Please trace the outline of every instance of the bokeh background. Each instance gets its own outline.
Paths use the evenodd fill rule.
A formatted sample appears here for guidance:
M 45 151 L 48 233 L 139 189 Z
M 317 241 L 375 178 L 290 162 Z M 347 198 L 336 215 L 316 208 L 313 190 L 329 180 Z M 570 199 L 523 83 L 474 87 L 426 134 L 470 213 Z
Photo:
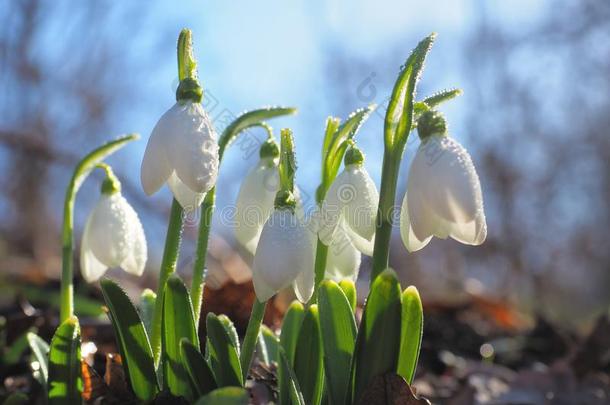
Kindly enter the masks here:
M 396 231 L 390 260 L 404 282 L 418 285 L 425 301 L 452 304 L 474 295 L 509 304 L 528 315 L 540 314 L 565 328 L 584 328 L 610 304 L 610 43 L 610 2 L 603 0 L 517 0 L 501 2 L 478 0 L 405 1 L 286 1 L 230 2 L 193 0 L 151 2 L 14 0 L 0 2 L 0 288 L 4 291 L 0 304 L 9 302 L 20 288 L 58 279 L 60 271 L 60 230 L 63 193 L 75 162 L 93 147 L 124 132 L 140 132 L 144 138 L 109 159 L 123 182 L 124 193 L 142 217 L 151 253 L 145 278 L 126 280 L 136 286 L 153 285 L 161 256 L 171 196 L 167 190 L 146 198 L 139 184 L 139 169 L 147 138 L 160 115 L 173 104 L 177 81 L 175 44 L 181 27 L 192 28 L 200 76 L 206 91 L 205 104 L 219 131 L 241 111 L 271 104 L 299 107 L 299 115 L 270 122 L 276 130 L 287 125 L 295 131 L 299 169 L 296 177 L 309 208 L 320 177 L 320 150 L 326 116 L 346 117 L 349 112 L 373 102 L 380 106 L 360 131 L 357 141 L 367 155 L 366 167 L 378 185 L 380 180 L 384 107 L 401 64 L 418 41 L 432 31 L 439 32 L 418 90 L 422 97 L 444 88 L 461 87 L 465 95 L 441 107 L 449 121 L 452 134 L 470 150 L 481 179 L 490 233 L 483 247 L 465 247 L 453 241 L 434 240 L 425 250 L 408 256 Z M 209 261 L 212 285 L 247 281 L 250 258 L 236 246 L 226 216 L 236 197 L 242 175 L 257 162 L 256 145 L 265 135 L 254 131 L 228 151 L 221 170 Z M 98 197 L 100 177 L 92 176 L 79 194 L 76 207 L 77 242 L 86 216 Z M 179 270 L 188 278 L 192 264 L 197 218 L 188 219 Z M 399 202 L 405 189 L 407 168 L 419 142 L 413 135 L 405 155 L 399 187 Z M 361 275 L 365 286 L 370 260 L 363 260 Z

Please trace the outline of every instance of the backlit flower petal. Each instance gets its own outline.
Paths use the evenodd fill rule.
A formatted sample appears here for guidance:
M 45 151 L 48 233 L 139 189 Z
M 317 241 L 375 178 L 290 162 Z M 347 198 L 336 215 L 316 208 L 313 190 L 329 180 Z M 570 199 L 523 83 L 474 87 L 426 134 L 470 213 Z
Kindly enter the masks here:
M 111 195 L 102 195 L 92 212 L 90 218 L 89 242 L 91 250 L 97 259 L 110 268 L 117 267 L 126 259 L 130 252 L 131 246 L 129 242 L 130 232 L 130 222 L 124 206 L 129 205 L 119 192 Z
M 162 185 L 166 182 L 172 171 L 166 152 L 165 141 L 171 137 L 171 134 L 163 115 L 153 130 L 147 144 L 143 160 L 141 166 L 141 183 L 146 194 L 150 195 L 159 190 Z
M 325 278 L 328 278 L 338 282 L 344 279 L 356 280 L 358 276 L 361 260 L 361 253 L 355 247 L 341 226 L 339 234 L 328 249 L 327 257 Z
M 338 189 L 340 201 L 344 204 L 343 213 L 345 220 L 345 224 L 349 227 L 357 234 L 363 238 L 370 241 L 375 233 L 379 196 L 376 187 L 374 183 L 362 165 L 348 165 L 342 173 L 336 179 L 342 178 L 341 184 L 343 186 Z
M 199 103 L 187 102 L 183 104 L 178 103 L 172 108 L 173 136 L 168 147 L 168 156 L 178 178 L 191 190 L 198 193 L 205 193 L 213 187 L 216 181 L 218 170 L 218 147 L 215 130 L 209 118 Z
M 138 216 L 134 209 L 128 204 L 127 204 L 125 208 L 130 225 L 131 235 L 131 243 L 132 247 L 130 253 L 120 266 L 128 273 L 141 276 L 144 271 L 147 259 L 147 244 L 143 228 Z
M 406 247 L 409 252 L 414 252 L 420 250 L 428 244 L 432 237 L 432 235 L 423 240 L 418 239 L 412 229 L 410 220 L 409 215 L 408 205 L 407 194 L 405 193 L 402 204 L 400 220 L 400 229 L 402 240 Z
M 173 172 L 167 181 L 168 186 L 172 192 L 173 195 L 183 208 L 186 213 L 191 212 L 197 209 L 205 197 L 205 193 L 198 193 L 194 192 L 189 188 L 177 177 Z
M 292 284 L 301 272 L 312 272 L 314 263 L 313 252 L 309 232 L 306 226 L 299 221 L 293 213 L 288 210 L 275 210 L 264 225 L 254 258 L 253 269 L 253 277 L 256 281 L 255 288 L 259 300 L 264 300 L 270 290 L 276 292 Z
M 80 265 L 81 273 L 86 282 L 91 283 L 96 281 L 103 276 L 103 274 L 107 271 L 108 267 L 99 261 L 95 256 L 91 250 L 89 241 L 91 229 L 91 217 L 89 217 L 85 226 L 81 243 L 80 260 Z
M 277 166 L 273 164 L 267 159 L 260 161 L 258 165 L 252 170 L 248 174 L 244 179 L 240 188 L 236 203 L 236 218 L 235 235 L 238 242 L 247 249 L 250 253 L 254 254 L 262 231 L 263 225 L 269 217 L 273 209 L 275 196 L 279 187 L 279 175 Z
M 432 136 L 421 144 L 415 157 L 409 175 L 409 183 L 417 180 L 419 191 L 426 202 L 436 214 L 447 221 L 463 223 L 472 221 L 482 203 L 482 196 L 480 182 L 471 158 L 465 148 L 452 138 L 447 136 Z

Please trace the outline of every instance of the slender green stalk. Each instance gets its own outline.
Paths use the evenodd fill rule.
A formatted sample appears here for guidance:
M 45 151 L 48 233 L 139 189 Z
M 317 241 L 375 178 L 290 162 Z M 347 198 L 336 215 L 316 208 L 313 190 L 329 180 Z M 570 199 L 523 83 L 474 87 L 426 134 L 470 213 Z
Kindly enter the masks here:
M 317 302 L 317 297 L 319 284 L 324 280 L 325 273 L 328 254 L 328 248 L 318 237 L 317 241 L 315 263 L 314 267 L 315 273 L 314 292 L 310 301 L 311 305 Z
M 267 301 L 261 303 L 255 296 L 251 314 L 242 346 L 240 360 L 244 383 L 245 383 L 252 360 L 254 350 L 259 334 L 267 303 Z
M 195 317 L 195 324 L 198 325 L 200 317 L 202 300 L 205 278 L 205 265 L 212 217 L 215 205 L 215 186 L 206 194 L 201 207 L 201 218 L 198 232 L 198 236 L 196 248 L 196 258 L 195 258 L 193 275 L 191 287 L 191 296 L 193 304 L 193 308 Z
M 95 167 L 105 158 L 115 152 L 129 142 L 138 139 L 140 135 L 134 134 L 128 135 L 109 142 L 94 150 L 84 157 L 77 165 L 66 190 L 64 202 L 62 233 L 62 271 L 60 293 L 60 323 L 64 322 L 74 314 L 73 283 L 73 243 L 74 207 L 76 195 L 81 186 L 86 178 Z
M 163 296 L 166 283 L 170 276 L 176 271 L 177 261 L 179 253 L 183 223 L 183 209 L 176 199 L 173 199 L 166 237 L 157 291 L 157 297 L 153 312 L 151 339 L 151 344 L 155 361 L 155 365 L 158 365 L 160 357 L 161 351 L 162 312 L 163 308 Z
M 373 259 L 373 265 L 371 277 L 371 282 L 388 266 L 389 260 L 389 251 L 393 224 L 394 206 L 400 162 L 400 159 L 396 159 L 394 154 L 390 153 L 386 153 L 383 160 L 380 195 Z

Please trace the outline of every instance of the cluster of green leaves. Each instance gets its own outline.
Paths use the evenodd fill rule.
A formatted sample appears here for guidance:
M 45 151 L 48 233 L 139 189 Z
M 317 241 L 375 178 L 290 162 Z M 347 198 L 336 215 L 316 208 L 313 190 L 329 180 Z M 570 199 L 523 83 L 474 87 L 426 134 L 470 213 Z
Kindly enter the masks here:
M 269 330 L 263 330 L 261 338 L 268 354 L 272 351 L 279 364 L 279 404 L 355 404 L 378 375 L 397 374 L 411 384 L 414 376 L 422 338 L 423 318 L 422 306 L 417 290 L 412 286 L 402 291 L 394 271 L 388 268 L 373 283 L 365 305 L 360 328 L 355 321 L 355 287 L 352 281 L 335 282 L 330 280 L 323 281 L 319 288 L 318 303 L 305 307 L 296 301 L 290 306 L 284 318 L 279 339 Z

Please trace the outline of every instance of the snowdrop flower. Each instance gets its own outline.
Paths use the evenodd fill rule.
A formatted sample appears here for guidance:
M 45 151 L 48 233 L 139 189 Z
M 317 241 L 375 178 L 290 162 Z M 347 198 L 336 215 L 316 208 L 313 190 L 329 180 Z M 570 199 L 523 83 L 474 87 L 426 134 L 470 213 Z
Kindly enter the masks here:
M 279 157 L 279 148 L 276 142 L 271 137 L 260 147 L 260 159 L 256 167 L 249 172 L 241 185 L 236 204 L 236 220 L 235 235 L 238 242 L 248 250 L 251 254 L 255 253 L 263 227 L 273 210 L 275 197 L 279 189 L 279 175 L 277 158 Z
M 129 273 L 140 276 L 143 272 L 147 259 L 147 245 L 142 225 L 136 212 L 121 194 L 120 189 L 120 184 L 111 172 L 107 172 L 108 176 L 103 184 L 101 197 L 88 218 L 84 230 L 81 245 L 80 263 L 82 275 L 87 282 L 93 282 L 97 280 L 110 268 L 121 267 Z
M 326 245 L 331 245 L 337 236 L 339 225 L 343 222 L 345 232 L 349 237 L 354 246 L 361 252 L 372 257 L 374 242 L 379 195 L 375 185 L 363 165 L 364 157 L 361 151 L 353 145 L 345 154 L 345 170 L 337 176 L 329 188 L 322 206 L 321 212 L 319 236 L 321 241 Z
M 151 195 L 160 189 L 163 184 L 167 183 L 175 198 L 186 211 L 195 210 L 201 203 L 206 193 L 215 185 L 219 163 L 217 137 L 210 119 L 200 103 L 189 99 L 183 100 L 179 98 L 175 105 L 168 110 L 159 120 L 153 130 L 148 142 L 141 167 L 141 183 L 146 194 Z
M 410 253 L 419 250 L 428 244 L 433 236 L 443 239 L 450 237 L 464 244 L 479 245 L 483 243 L 487 234 L 487 229 L 480 182 L 471 158 L 465 148 L 455 140 L 447 135 L 445 118 L 437 111 L 428 111 L 418 120 L 418 131 L 422 141 L 411 165 L 408 177 L 407 191 L 403 200 L 400 225 L 402 239 Z
M 314 281 L 314 251 L 309 230 L 295 212 L 296 201 L 290 192 L 281 190 L 276 197 L 275 208 L 263 227 L 255 254 L 253 266 L 253 282 L 257 299 L 262 302 L 267 300 L 280 290 L 292 285 L 299 300 L 306 303 L 313 293 Z

